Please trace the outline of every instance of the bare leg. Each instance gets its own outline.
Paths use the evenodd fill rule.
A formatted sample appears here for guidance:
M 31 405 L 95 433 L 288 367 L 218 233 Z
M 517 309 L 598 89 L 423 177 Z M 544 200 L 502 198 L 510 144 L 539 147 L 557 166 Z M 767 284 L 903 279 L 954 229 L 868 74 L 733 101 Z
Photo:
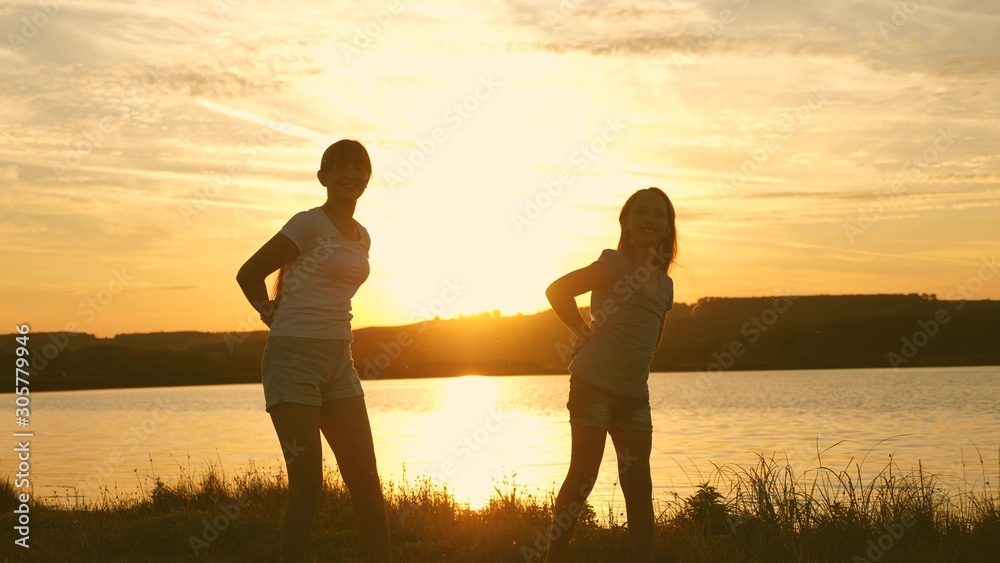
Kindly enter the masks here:
M 654 515 L 652 503 L 651 475 L 649 462 L 651 449 L 651 431 L 612 429 L 610 433 L 617 452 L 619 471 L 619 478 L 626 504 L 628 527 L 634 563 L 649 563 L 653 562 L 654 530 Z
M 322 449 L 319 434 L 319 408 L 300 404 L 283 403 L 273 407 L 270 412 L 271 419 L 282 447 L 288 474 L 288 492 L 282 514 L 280 528 L 280 561 L 287 563 L 296 563 L 307 561 L 308 543 L 312 521 L 322 487 Z
M 381 562 L 390 562 L 392 558 L 387 511 L 378 473 L 370 425 L 364 397 L 354 397 L 325 402 L 320 413 L 320 427 L 336 457 L 340 472 L 351 496 L 352 505 L 362 541 L 371 560 Z
M 553 521 L 548 537 L 551 543 L 547 553 L 546 562 L 553 563 L 565 561 L 568 544 L 585 501 L 596 482 L 606 442 L 607 430 L 577 425 L 571 425 L 572 439 L 571 461 L 567 476 L 559 492 L 554 507 Z

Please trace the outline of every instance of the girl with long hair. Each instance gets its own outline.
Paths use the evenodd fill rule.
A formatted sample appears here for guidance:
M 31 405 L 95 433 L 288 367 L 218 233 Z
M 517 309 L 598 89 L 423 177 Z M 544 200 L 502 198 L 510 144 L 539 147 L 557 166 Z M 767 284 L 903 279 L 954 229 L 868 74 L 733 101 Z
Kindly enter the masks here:
M 244 294 L 270 329 L 261 363 L 265 403 L 283 452 L 288 476 L 288 491 L 280 522 L 280 553 L 282 562 L 308 561 L 308 541 L 313 517 L 322 488 L 322 433 L 336 457 L 338 468 L 350 495 L 361 539 L 372 561 L 391 561 L 388 519 L 377 468 L 369 419 L 359 377 L 351 356 L 351 299 L 369 274 L 370 234 L 354 217 L 357 201 L 364 192 L 373 172 L 367 150 L 356 140 L 341 140 L 327 148 L 316 176 L 328 195 L 325 204 L 297 213 L 240 268 L 236 278 Z M 268 297 L 264 278 L 279 269 L 272 299 Z
M 674 208 L 666 193 L 653 187 L 635 192 L 625 203 L 619 216 L 621 233 L 617 248 L 604 250 L 596 262 L 558 278 L 545 292 L 554 311 L 570 330 L 573 338 L 570 386 L 568 404 L 572 441 L 570 467 L 555 502 L 546 561 L 564 561 L 572 531 L 597 478 L 608 434 L 617 452 L 619 479 L 626 502 L 628 528 L 634 562 L 653 562 L 654 519 L 649 459 L 652 431 L 648 385 L 649 367 L 662 336 L 665 315 L 673 304 L 673 282 L 667 274 L 677 254 Z M 575 296 L 591 291 L 591 322 L 586 324 L 577 306 Z

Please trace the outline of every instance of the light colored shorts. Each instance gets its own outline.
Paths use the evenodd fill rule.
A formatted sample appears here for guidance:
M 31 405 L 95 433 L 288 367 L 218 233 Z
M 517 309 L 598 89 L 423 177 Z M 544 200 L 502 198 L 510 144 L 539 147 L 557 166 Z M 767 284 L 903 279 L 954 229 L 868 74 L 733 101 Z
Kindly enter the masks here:
M 576 425 L 601 428 L 609 430 L 614 429 L 652 431 L 651 411 L 648 397 L 642 398 L 633 398 L 620 395 L 577 377 L 571 377 L 569 397 L 567 405 L 570 415 L 570 423 Z
M 294 403 L 320 407 L 326 401 L 353 397 L 364 396 L 359 377 L 352 360 L 349 340 L 303 338 L 288 336 L 268 336 L 261 365 L 266 411 L 281 403 Z

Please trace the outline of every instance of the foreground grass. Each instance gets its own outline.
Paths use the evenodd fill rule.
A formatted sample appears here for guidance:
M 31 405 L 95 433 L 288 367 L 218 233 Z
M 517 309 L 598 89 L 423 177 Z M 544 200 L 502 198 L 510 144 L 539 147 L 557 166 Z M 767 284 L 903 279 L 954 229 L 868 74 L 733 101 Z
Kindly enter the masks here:
M 722 466 L 688 498 L 678 498 L 658 510 L 656 533 L 657 560 L 667 562 L 861 562 L 1000 561 L 1000 495 L 984 468 L 972 491 L 946 492 L 937 486 L 937 479 L 920 471 L 901 475 L 892 462 L 870 481 L 862 482 L 860 465 L 841 470 L 823 467 L 798 476 L 787 463 L 761 456 L 753 467 Z M 231 479 L 216 470 L 169 485 L 157 479 L 155 487 L 139 500 L 106 494 L 98 501 L 73 509 L 33 505 L 31 513 L 31 550 L 12 547 L 12 539 L 4 542 L 0 555 L 12 561 L 204 561 L 277 562 L 277 523 L 285 495 L 285 478 L 252 470 Z M 541 499 L 519 492 L 516 485 L 505 484 L 483 509 L 473 510 L 456 502 L 446 490 L 425 479 L 416 485 L 389 483 L 385 486 L 396 561 L 512 562 L 541 560 L 551 515 L 551 498 Z M 363 561 L 346 489 L 337 475 L 328 473 L 310 544 L 316 561 Z M 613 562 L 630 561 L 627 524 L 616 520 L 613 512 L 602 522 L 588 505 L 574 534 L 572 561 Z M 1 527 L 9 532 L 13 526 L 14 489 L 8 480 L 0 483 Z

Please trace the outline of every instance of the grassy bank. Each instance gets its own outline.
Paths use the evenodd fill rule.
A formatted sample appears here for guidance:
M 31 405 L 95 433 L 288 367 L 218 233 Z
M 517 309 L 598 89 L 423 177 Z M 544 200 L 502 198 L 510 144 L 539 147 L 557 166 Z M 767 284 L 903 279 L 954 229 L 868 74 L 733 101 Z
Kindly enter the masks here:
M 824 468 L 797 475 L 784 461 L 761 457 L 753 467 L 721 466 L 693 495 L 658 506 L 656 537 L 658 560 L 671 562 L 896 561 L 1000 561 L 1000 493 L 980 460 L 977 477 L 965 491 L 942 491 L 935 477 L 919 471 L 902 475 L 891 462 L 874 478 L 862 483 L 858 465 L 842 469 Z M 101 500 L 73 509 L 32 506 L 30 551 L 5 542 L 0 553 L 13 561 L 277 561 L 277 523 L 284 497 L 284 478 L 253 470 L 233 478 L 215 470 L 168 485 L 160 481 L 140 499 L 123 498 L 106 491 Z M 551 515 L 551 498 L 530 497 L 508 483 L 498 488 L 488 505 L 476 511 L 457 503 L 446 489 L 426 480 L 413 484 L 386 483 L 386 490 L 396 561 L 539 561 Z M 347 492 L 337 474 L 328 474 L 310 545 L 317 561 L 363 561 Z M 588 505 L 574 535 L 573 560 L 591 562 L 629 561 L 627 524 L 611 514 L 598 514 Z M 14 490 L 10 481 L 0 483 L 1 527 L 10 533 L 13 526 Z

